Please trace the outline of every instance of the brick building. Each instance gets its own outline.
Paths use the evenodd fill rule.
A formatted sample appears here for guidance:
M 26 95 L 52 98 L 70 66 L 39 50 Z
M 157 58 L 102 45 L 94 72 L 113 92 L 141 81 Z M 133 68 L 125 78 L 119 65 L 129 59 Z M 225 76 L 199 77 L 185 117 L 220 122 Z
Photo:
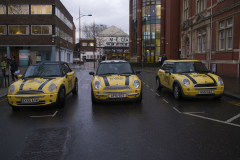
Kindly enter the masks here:
M 59 61 L 72 62 L 73 52 L 75 45 L 75 27 L 73 22 L 73 18 L 66 8 L 63 5 L 60 0 L 20 0 L 10 0 L 11 4 L 6 5 L 0 4 L 0 60 L 6 53 L 10 59 L 11 55 L 15 55 L 19 61 L 19 65 L 23 66 L 27 66 L 27 59 L 28 55 L 32 55 L 33 63 L 41 62 L 54 61 Z
M 240 0 L 181 0 L 181 48 L 180 46 L 181 53 L 181 57 L 186 58 L 194 59 L 198 59 L 205 63 L 206 67 L 212 69 L 213 64 L 216 64 L 217 68 L 217 73 L 220 75 L 225 75 L 230 76 L 239 77 L 240 45 L 240 39 L 239 41 L 240 33 L 239 29 L 240 27 Z
M 80 56 L 81 60 L 85 60 L 89 62 L 90 61 L 94 61 L 94 57 L 95 55 L 95 60 L 100 59 L 100 57 L 98 53 L 96 51 L 96 40 L 90 39 L 81 39 L 80 42 L 80 46 L 81 52 Z M 77 50 L 80 50 L 78 49 L 79 43 L 75 46 L 77 46 Z
M 130 30 L 129 39 L 129 47 L 130 61 L 139 63 L 142 59 L 145 62 L 154 63 L 158 62 L 158 57 L 166 53 L 167 59 L 175 59 L 180 57 L 179 47 L 180 45 L 180 9 L 180 0 L 129 0 L 129 10 L 130 14 L 129 21 L 129 32 Z

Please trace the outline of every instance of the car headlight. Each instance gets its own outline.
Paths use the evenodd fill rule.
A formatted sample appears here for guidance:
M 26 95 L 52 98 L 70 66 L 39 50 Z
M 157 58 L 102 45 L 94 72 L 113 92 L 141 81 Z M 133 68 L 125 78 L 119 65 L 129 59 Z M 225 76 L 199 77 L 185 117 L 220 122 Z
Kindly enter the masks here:
M 182 81 L 183 85 L 187 87 L 190 85 L 190 81 L 188 79 L 184 78 Z
M 223 81 L 219 76 L 217 79 L 217 82 L 221 85 L 223 85 Z
M 94 84 L 95 89 L 100 89 L 101 87 L 101 82 L 99 81 L 95 81 Z
M 139 88 L 140 84 L 141 83 L 137 80 L 135 80 L 133 81 L 133 85 L 135 88 Z
M 15 91 L 15 87 L 16 89 L 15 85 L 11 85 L 8 90 L 9 94 L 13 94 Z
M 58 86 L 54 83 L 51 83 L 48 88 L 49 92 L 52 92 L 56 91 L 57 87 Z

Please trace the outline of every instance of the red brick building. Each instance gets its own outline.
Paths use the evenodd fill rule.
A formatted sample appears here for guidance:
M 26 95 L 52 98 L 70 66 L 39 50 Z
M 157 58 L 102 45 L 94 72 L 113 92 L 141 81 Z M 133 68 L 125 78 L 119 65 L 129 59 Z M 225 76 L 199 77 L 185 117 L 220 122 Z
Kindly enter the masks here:
M 158 57 L 166 53 L 167 59 L 174 59 L 179 58 L 180 54 L 179 52 L 180 44 L 180 8 L 180 0 L 129 0 L 129 10 L 130 14 L 129 23 L 129 32 L 130 30 L 129 39 L 129 47 L 130 61 L 139 63 L 142 60 L 147 63 L 158 63 Z
M 240 27 L 240 0 L 181 0 L 181 10 L 181 46 L 180 44 L 181 57 L 186 58 L 194 59 L 198 59 L 205 63 L 206 67 L 212 69 L 213 64 L 216 64 L 217 68 L 217 74 L 230 76 L 239 77 L 240 45 L 240 39 L 239 41 L 240 33 L 239 29 Z

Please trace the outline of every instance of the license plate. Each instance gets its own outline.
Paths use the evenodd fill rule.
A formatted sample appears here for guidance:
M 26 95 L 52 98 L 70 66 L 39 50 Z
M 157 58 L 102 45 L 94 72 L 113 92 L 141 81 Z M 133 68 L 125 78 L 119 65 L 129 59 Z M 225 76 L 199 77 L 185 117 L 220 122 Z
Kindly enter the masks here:
M 122 98 L 126 97 L 126 94 L 109 94 L 109 98 Z
M 203 90 L 198 92 L 200 93 L 198 94 L 213 94 L 214 93 L 213 90 Z
M 39 99 L 35 99 L 37 98 L 33 99 L 21 99 L 21 103 L 35 103 L 39 102 Z

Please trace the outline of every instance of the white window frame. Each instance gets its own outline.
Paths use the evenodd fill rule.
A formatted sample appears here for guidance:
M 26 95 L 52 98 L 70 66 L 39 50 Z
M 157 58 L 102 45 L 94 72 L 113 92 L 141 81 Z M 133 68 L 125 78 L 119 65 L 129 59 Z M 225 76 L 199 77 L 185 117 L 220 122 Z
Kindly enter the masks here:
M 186 21 L 189 17 L 189 0 L 183 0 L 183 20 Z
M 8 25 L 8 35 L 29 35 L 29 25 Z M 26 26 L 27 27 L 26 32 L 28 33 L 24 34 L 11 34 L 10 31 L 10 27 L 12 26 L 19 26 L 17 27 L 22 26 Z
M 226 49 L 229 50 L 233 49 L 233 28 L 231 27 L 232 28 L 227 28 L 226 31 Z M 231 34 L 230 37 L 228 31 L 231 30 Z M 229 48 L 229 42 L 231 39 L 231 45 Z
M 225 48 L 224 44 L 226 43 L 224 42 L 225 40 L 225 35 L 224 37 L 225 33 L 224 32 L 226 30 L 220 30 L 219 33 L 219 50 L 224 50 Z M 223 37 L 220 36 L 223 35 Z M 220 42 L 224 41 L 223 42 L 223 43 Z M 223 34 L 220 33 L 222 33 L 223 31 Z M 223 46 L 222 47 L 222 45 L 223 45 Z
M 231 18 L 229 18 L 219 22 L 219 49 L 220 51 L 225 50 L 232 50 L 233 48 L 233 20 L 234 20 L 232 16 Z M 229 35 L 229 30 L 231 30 L 231 35 Z M 229 43 L 231 43 L 231 46 L 229 46 Z M 223 37 L 220 36 L 223 35 Z M 221 34 L 222 33 L 224 34 Z
M 82 46 L 87 46 L 88 45 L 87 42 L 82 42 Z
M 196 8 L 196 12 L 199 13 L 200 13 L 206 10 L 207 8 L 207 1 L 205 0 L 195 0 L 197 1 L 196 4 L 197 5 Z

